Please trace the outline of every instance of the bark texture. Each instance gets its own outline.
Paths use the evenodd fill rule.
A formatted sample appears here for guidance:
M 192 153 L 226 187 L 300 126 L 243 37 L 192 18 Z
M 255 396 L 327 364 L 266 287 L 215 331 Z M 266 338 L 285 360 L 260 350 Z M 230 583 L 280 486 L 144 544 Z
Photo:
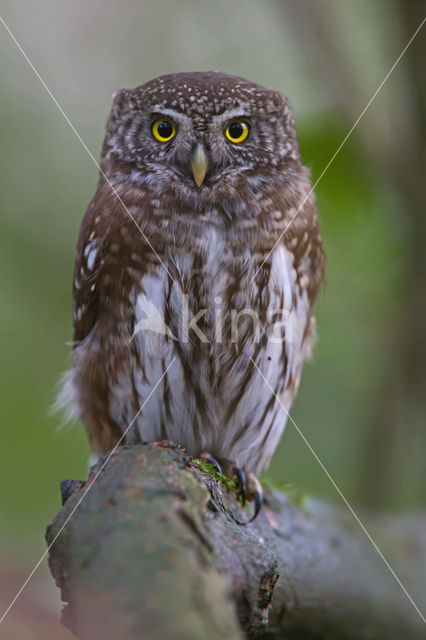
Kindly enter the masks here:
M 47 529 L 50 568 L 64 599 L 63 622 L 81 640 L 137 639 L 152 640 L 237 640 L 244 637 L 321 639 L 411 639 L 424 637 L 426 625 L 348 510 L 306 498 L 301 506 L 293 504 L 283 493 L 275 491 L 267 495 L 267 503 L 254 523 L 242 527 L 235 521 L 249 518 L 232 491 L 193 464 L 182 449 L 163 443 L 118 448 L 99 474 L 100 465 L 92 469 L 87 482 L 63 482 L 64 505 Z M 361 518 L 420 609 L 424 608 L 425 581 L 424 562 L 426 555 L 426 515 Z

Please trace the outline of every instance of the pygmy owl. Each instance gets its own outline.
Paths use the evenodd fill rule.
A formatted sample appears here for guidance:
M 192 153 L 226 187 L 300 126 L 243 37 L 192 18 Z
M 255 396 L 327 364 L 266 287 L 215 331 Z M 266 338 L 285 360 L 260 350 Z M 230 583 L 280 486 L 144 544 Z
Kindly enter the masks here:
M 166 75 L 133 89 L 122 89 L 115 94 L 103 144 L 100 180 L 81 227 L 75 264 L 73 366 L 65 381 L 62 395 L 72 412 L 84 421 L 95 458 L 108 452 L 122 437 L 126 444 L 167 439 L 184 447 L 191 456 L 204 455 L 237 476 L 243 494 L 253 497 L 257 512 L 261 497 L 254 476 L 268 465 L 282 435 L 288 412 L 298 388 L 303 362 L 311 350 L 314 333 L 313 305 L 324 274 L 324 255 L 308 172 L 302 165 L 290 108 L 282 95 L 244 79 L 216 72 L 194 72 Z M 264 382 L 256 368 L 262 372 L 274 393 Z

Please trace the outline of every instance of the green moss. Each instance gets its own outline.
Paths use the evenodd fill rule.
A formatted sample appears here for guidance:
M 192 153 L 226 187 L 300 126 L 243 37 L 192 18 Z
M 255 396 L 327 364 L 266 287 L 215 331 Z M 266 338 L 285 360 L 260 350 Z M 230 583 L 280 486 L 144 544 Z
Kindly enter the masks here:
M 239 490 L 238 484 L 234 480 L 223 474 L 218 472 L 215 466 L 211 463 L 203 459 L 193 458 L 192 463 L 196 465 L 202 472 L 207 474 L 216 480 L 222 482 L 226 487 L 230 491 L 237 493 Z
M 266 476 L 261 476 L 259 479 L 265 491 L 273 492 L 274 491 L 282 491 L 292 503 L 299 508 L 307 511 L 306 501 L 309 495 L 296 487 L 291 483 L 287 482 L 277 482 Z
M 269 477 L 262 475 L 259 479 L 264 490 L 269 492 L 278 491 L 283 492 L 292 503 L 299 508 L 306 511 L 306 499 L 310 496 L 296 487 L 291 483 L 287 482 L 276 482 Z M 216 480 L 222 482 L 226 487 L 230 491 L 237 493 L 239 492 L 239 487 L 236 481 L 222 473 L 219 473 L 214 465 L 206 460 L 197 458 L 193 458 L 192 463 L 198 467 L 202 472 L 207 474 Z
M 262 475 L 259 479 L 264 489 L 271 492 L 277 490 L 281 491 L 285 493 L 293 489 L 293 485 L 288 482 L 278 482 L 272 479 L 271 477 Z

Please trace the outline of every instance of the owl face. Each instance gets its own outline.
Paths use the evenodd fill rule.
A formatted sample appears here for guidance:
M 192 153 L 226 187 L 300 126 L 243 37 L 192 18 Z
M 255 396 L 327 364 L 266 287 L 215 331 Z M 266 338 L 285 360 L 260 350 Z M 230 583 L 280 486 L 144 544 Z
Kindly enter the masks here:
M 268 179 L 282 179 L 286 163 L 299 162 L 299 155 L 293 123 L 287 102 L 280 94 L 243 79 L 216 72 L 193 72 L 167 75 L 156 79 L 132 90 L 122 89 L 115 96 L 108 124 L 104 155 L 112 154 L 117 161 L 131 166 L 136 178 L 149 181 L 149 175 L 185 198 L 200 193 L 211 195 L 227 186 L 237 188 L 243 178 L 252 178 L 258 185 L 262 180 L 262 174 L 267 174 Z

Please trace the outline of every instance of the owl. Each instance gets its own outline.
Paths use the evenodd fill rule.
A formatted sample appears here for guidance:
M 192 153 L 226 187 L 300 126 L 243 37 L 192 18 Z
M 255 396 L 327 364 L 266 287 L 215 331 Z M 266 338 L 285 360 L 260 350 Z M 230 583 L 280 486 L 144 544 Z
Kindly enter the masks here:
M 190 456 L 205 458 L 237 479 L 242 500 L 253 499 L 255 516 L 261 507 L 261 490 L 256 476 L 267 467 L 283 433 L 287 416 L 298 388 L 303 362 L 310 353 L 314 337 L 313 305 L 323 278 L 325 260 L 308 170 L 302 165 L 292 115 L 283 95 L 241 78 L 217 72 L 188 72 L 162 76 L 133 89 L 119 90 L 114 96 L 103 145 L 98 187 L 81 224 L 75 263 L 73 365 L 67 375 L 61 396 L 71 412 L 85 423 L 94 460 L 119 444 L 168 440 L 184 447 Z

